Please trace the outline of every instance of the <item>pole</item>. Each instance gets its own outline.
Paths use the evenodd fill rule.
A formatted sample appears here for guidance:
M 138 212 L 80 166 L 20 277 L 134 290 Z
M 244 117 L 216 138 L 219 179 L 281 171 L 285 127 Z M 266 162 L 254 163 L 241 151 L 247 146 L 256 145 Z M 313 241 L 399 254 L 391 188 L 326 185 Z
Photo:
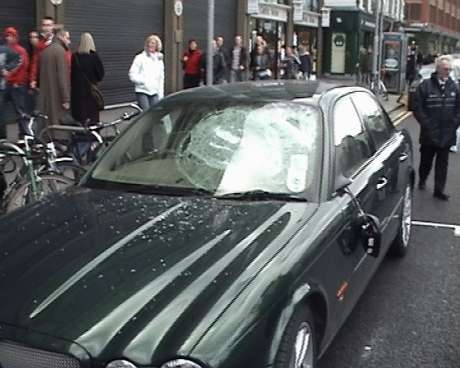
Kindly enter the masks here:
M 208 28 L 207 51 L 206 74 L 207 85 L 213 85 L 213 49 L 214 27 L 215 0 L 208 0 Z
M 317 42 L 316 63 L 316 78 L 319 79 L 322 75 L 323 67 L 322 69 L 323 53 L 323 43 L 324 45 L 323 39 L 322 18 L 322 16 L 320 16 L 319 21 L 317 35 Z M 324 6 L 324 0 L 320 0 L 319 3 L 319 10 L 320 14 L 322 14 L 322 10 Z
M 381 0 L 377 0 L 377 7 L 375 10 L 375 28 L 373 48 L 373 80 L 378 83 L 380 74 L 379 71 L 378 59 L 379 49 L 379 41 L 381 29 L 380 28 L 380 14 L 382 10 L 381 5 L 382 5 L 382 1 Z

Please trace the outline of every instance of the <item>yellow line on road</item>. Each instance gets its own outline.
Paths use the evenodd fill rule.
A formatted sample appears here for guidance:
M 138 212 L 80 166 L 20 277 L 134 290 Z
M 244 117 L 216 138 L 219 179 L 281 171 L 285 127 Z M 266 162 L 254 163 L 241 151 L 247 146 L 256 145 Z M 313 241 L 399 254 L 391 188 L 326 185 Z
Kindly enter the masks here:
M 402 114 L 399 115 L 393 120 L 394 126 L 398 126 L 403 121 L 409 117 L 412 116 L 412 112 L 411 111 L 407 111 Z

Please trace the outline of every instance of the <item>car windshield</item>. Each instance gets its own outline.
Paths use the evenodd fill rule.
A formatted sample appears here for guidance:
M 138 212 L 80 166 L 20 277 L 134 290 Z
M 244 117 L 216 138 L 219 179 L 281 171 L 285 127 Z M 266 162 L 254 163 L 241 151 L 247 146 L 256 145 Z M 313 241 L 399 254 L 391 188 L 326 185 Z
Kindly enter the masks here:
M 190 100 L 173 104 L 161 103 L 143 115 L 115 142 L 94 167 L 86 184 L 107 188 L 125 188 L 129 190 L 176 193 L 199 193 L 218 197 L 251 192 L 252 196 L 264 194 L 307 195 L 313 191 L 318 179 L 318 164 L 320 156 L 320 116 L 316 107 L 290 102 L 217 100 L 197 101 Z

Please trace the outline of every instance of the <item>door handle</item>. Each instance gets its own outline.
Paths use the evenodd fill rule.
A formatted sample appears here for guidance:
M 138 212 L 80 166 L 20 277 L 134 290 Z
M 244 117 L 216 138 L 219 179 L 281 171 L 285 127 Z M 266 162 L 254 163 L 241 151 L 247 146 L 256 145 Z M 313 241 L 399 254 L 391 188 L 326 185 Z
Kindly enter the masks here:
M 402 153 L 399 157 L 399 161 L 402 162 L 403 162 L 407 160 L 409 156 L 407 153 Z
M 377 182 L 376 189 L 379 190 L 383 189 L 388 183 L 388 179 L 384 177 L 380 177 L 382 178 L 379 178 Z

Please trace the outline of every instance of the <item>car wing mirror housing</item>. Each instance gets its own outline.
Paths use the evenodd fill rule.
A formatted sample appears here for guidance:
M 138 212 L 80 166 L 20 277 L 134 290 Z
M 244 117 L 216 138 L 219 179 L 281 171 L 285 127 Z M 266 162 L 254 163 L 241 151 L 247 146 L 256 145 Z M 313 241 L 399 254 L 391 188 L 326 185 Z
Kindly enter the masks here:
M 380 228 L 380 222 L 378 218 L 372 215 L 368 214 L 361 214 L 358 219 L 358 224 L 360 237 L 364 250 L 368 255 L 376 258 L 379 256 L 381 247 L 381 240 L 382 236 Z

